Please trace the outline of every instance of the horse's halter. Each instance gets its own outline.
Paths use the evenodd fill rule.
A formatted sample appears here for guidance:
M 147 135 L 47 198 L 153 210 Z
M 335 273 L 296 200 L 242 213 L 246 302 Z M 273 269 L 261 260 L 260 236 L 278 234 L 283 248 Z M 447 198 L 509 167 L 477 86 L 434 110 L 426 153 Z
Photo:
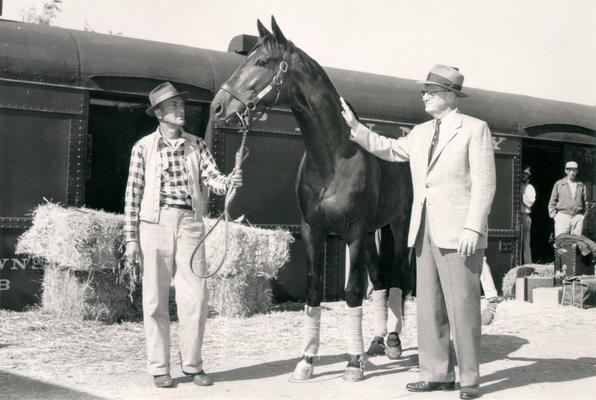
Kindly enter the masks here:
M 275 100 L 271 107 L 275 106 L 278 102 L 283 82 L 283 78 L 288 69 L 288 64 L 286 60 L 288 54 L 288 50 L 286 47 L 282 58 L 278 65 L 277 71 L 270 82 L 261 90 L 251 98 L 247 98 L 237 93 L 226 81 L 220 89 L 228 93 L 234 98 L 245 106 L 245 110 L 241 113 L 236 113 L 242 126 L 242 130 L 248 130 L 252 120 L 257 120 L 265 110 L 261 110 L 261 114 L 254 116 L 252 114 L 256 109 L 257 104 L 268 94 L 273 90 L 276 92 Z

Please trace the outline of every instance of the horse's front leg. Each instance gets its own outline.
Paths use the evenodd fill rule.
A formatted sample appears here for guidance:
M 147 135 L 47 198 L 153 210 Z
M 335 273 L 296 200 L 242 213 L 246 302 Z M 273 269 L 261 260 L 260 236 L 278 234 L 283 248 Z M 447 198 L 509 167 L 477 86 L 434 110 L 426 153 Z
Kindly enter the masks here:
M 323 276 L 324 250 L 326 234 L 321 228 L 314 227 L 304 221 L 301 226 L 301 232 L 305 247 L 307 259 L 307 287 L 303 334 L 302 359 L 296 366 L 292 378 L 296 380 L 306 380 L 312 378 L 313 370 L 313 359 L 318 353 L 320 341 L 320 325 L 321 309 L 320 304 L 322 300 L 323 290 Z
M 347 307 L 347 317 L 348 317 L 346 334 L 348 351 L 348 364 L 344 373 L 344 380 L 353 381 L 359 381 L 363 379 L 365 362 L 362 332 L 362 303 L 364 295 L 364 282 L 366 278 L 365 269 L 365 239 L 366 235 L 363 231 L 349 244 L 350 262 L 349 276 L 345 292 Z

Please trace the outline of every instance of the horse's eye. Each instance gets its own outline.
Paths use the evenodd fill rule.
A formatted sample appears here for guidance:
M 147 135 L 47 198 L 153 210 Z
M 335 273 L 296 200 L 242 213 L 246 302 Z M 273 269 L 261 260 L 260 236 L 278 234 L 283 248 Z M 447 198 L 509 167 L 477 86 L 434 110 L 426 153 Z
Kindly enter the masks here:
M 266 62 L 264 60 L 260 59 L 256 61 L 255 65 L 260 67 L 264 67 L 266 64 Z

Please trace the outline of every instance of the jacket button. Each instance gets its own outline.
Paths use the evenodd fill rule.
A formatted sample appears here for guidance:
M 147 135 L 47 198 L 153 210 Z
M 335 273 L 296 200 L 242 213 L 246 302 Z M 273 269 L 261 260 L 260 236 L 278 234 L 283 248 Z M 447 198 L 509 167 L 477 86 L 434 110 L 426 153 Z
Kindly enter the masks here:
M 427 182 L 425 185 L 426 188 L 429 188 L 430 186 Z

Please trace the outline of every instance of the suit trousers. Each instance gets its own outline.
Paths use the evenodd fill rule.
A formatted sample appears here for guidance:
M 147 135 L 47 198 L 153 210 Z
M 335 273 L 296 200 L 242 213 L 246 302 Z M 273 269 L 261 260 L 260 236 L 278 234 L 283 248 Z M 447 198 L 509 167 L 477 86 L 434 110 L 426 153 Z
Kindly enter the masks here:
M 455 380 L 453 360 L 450 349 L 450 333 L 453 337 L 460 376 L 461 386 L 475 385 L 479 383 L 479 362 L 481 327 L 480 294 L 480 278 L 484 249 L 478 250 L 470 257 L 460 257 L 455 249 L 445 249 L 435 246 L 430 236 L 429 223 L 425 208 L 422 213 L 423 219 L 416 243 L 417 269 L 417 313 L 419 364 L 422 381 L 449 382 Z
M 191 270 L 190 259 L 194 248 L 204 234 L 204 226 L 202 220 L 195 219 L 194 211 L 163 207 L 160 212 L 159 223 L 139 222 L 139 237 L 143 271 L 142 290 L 144 326 L 145 330 L 148 360 L 147 369 L 152 376 L 170 373 L 170 332 L 169 293 L 172 279 L 174 283 L 179 324 L 179 347 L 182 370 L 191 373 L 199 372 L 202 368 L 201 350 L 208 310 L 208 291 L 205 279 L 198 278 Z M 194 258 L 193 267 L 194 271 L 204 274 L 206 266 L 204 246 L 201 246 Z

